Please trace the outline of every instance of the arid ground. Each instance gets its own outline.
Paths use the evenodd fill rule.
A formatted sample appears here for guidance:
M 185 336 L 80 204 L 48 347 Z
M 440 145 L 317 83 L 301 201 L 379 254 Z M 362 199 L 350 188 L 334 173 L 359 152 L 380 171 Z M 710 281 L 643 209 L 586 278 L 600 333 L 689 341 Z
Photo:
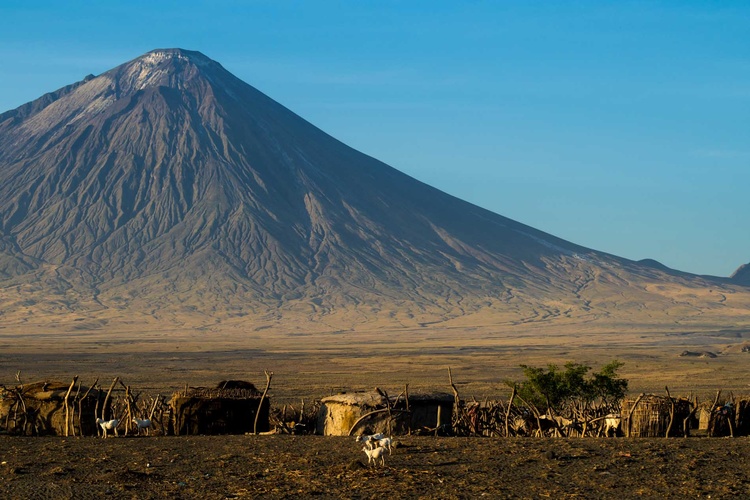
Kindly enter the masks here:
M 278 402 L 316 399 L 336 392 L 370 389 L 377 385 L 395 394 L 408 383 L 412 392 L 439 390 L 449 392 L 446 367 L 451 367 L 462 397 L 506 397 L 509 391 L 504 381 L 522 379 L 521 363 L 536 366 L 573 361 L 597 367 L 614 358 L 625 363 L 620 374 L 629 379 L 632 393 L 645 391 L 663 394 L 667 384 L 673 395 L 696 393 L 709 397 L 718 389 L 740 393 L 750 392 L 750 353 L 741 351 L 750 334 L 744 327 L 730 328 L 626 325 L 570 324 L 560 322 L 549 325 L 532 323 L 511 327 L 427 327 L 416 329 L 382 330 L 309 334 L 274 330 L 248 331 L 228 329 L 209 331 L 185 329 L 158 330 L 158 325 L 141 325 L 134 330 L 84 329 L 64 332 L 0 328 L 0 384 L 15 384 L 14 374 L 21 369 L 24 383 L 48 378 L 66 381 L 78 374 L 84 384 L 90 384 L 97 376 L 105 385 L 116 375 L 140 392 L 167 394 L 185 385 L 210 386 L 226 378 L 247 379 L 261 387 L 265 382 L 263 369 L 275 372 L 270 395 Z M 685 351 L 695 354 L 681 357 Z M 701 353 L 714 353 L 714 358 Z
M 391 457 L 386 455 L 386 467 L 367 467 L 365 456 L 353 439 L 312 436 L 252 436 L 100 438 L 0 438 L 0 496 L 15 498 L 262 498 L 318 497 L 323 498 L 547 498 L 740 498 L 750 496 L 750 439 L 681 438 L 667 439 L 548 439 L 520 438 L 516 439 L 400 437 Z
M 242 497 L 449 498 L 508 497 L 515 498 L 659 498 L 740 497 L 750 495 L 750 439 L 693 438 L 685 439 L 529 439 L 397 437 L 400 444 L 383 468 L 364 468 L 365 455 L 351 438 L 274 436 L 158 437 L 103 439 L 91 438 L 24 438 L 0 436 L 0 493 L 9 498 L 237 498 Z M 104 386 L 118 375 L 137 392 L 167 394 L 186 385 L 213 385 L 226 378 L 247 379 L 262 387 L 264 369 L 273 371 L 272 404 L 307 402 L 332 393 L 380 387 L 395 395 L 407 384 L 411 393 L 432 390 L 449 391 L 446 367 L 450 366 L 462 398 L 508 397 L 507 379 L 522 379 L 520 363 L 542 366 L 574 360 L 597 367 L 614 357 L 626 363 L 620 373 L 630 380 L 631 393 L 650 391 L 662 394 L 667 384 L 673 395 L 696 393 L 703 399 L 712 397 L 717 388 L 746 394 L 750 377 L 750 353 L 741 352 L 749 334 L 741 327 L 731 328 L 632 325 L 564 324 L 531 323 L 512 327 L 444 327 L 309 334 L 279 331 L 160 329 L 156 325 L 113 331 L 103 328 L 58 332 L 51 329 L 0 329 L 0 383 L 14 385 L 17 369 L 25 383 L 46 378 L 68 380 L 78 374 L 85 385 L 98 376 Z M 700 353 L 714 353 L 717 357 L 701 357 Z M 685 350 L 699 355 L 680 356 Z

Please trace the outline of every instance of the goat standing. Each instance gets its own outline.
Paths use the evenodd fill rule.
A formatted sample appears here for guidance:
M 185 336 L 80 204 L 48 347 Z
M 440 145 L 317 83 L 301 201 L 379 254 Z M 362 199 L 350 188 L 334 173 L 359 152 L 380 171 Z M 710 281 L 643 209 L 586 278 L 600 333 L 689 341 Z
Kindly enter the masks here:
M 368 457 L 368 465 L 372 463 L 376 466 L 379 458 L 382 466 L 385 466 L 385 447 L 377 447 L 373 449 L 370 449 L 366 446 L 362 448 Z
M 117 428 L 121 420 L 115 419 L 110 420 L 105 422 L 102 418 L 97 418 L 96 423 L 100 426 L 104 433 L 104 438 L 108 437 L 108 430 L 114 430 L 116 436 L 119 436 Z

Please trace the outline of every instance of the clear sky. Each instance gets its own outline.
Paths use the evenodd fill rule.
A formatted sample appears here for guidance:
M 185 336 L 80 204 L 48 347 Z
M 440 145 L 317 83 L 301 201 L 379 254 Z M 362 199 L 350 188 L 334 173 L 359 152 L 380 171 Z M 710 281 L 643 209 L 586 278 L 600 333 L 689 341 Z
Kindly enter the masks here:
M 98 74 L 155 48 L 179 47 L 203 52 L 246 81 L 342 141 L 444 191 L 511 218 L 579 244 L 632 259 L 653 258 L 673 268 L 700 274 L 727 275 L 750 258 L 750 57 L 750 2 L 744 1 L 420 1 L 240 1 L 55 1 L 1 0 L 0 5 L 0 111 L 11 109 L 91 73 Z

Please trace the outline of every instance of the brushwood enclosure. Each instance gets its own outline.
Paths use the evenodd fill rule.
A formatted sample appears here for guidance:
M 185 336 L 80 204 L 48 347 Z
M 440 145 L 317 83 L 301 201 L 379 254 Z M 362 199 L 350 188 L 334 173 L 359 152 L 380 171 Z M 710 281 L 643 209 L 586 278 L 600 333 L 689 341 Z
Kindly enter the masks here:
M 563 369 L 551 366 L 546 369 L 527 370 L 525 382 L 508 384 L 508 398 L 462 399 L 449 368 L 447 381 L 452 393 L 410 393 L 408 383 L 394 396 L 379 388 L 369 391 L 334 394 L 306 404 L 275 406 L 269 393 L 273 372 L 266 372 L 266 388 L 261 392 L 249 381 L 225 380 L 212 387 L 185 387 L 172 393 L 171 397 L 143 394 L 116 377 L 108 387 L 99 385 L 97 380 L 86 387 L 75 376 L 71 382 L 49 381 L 23 383 L 17 373 L 17 384 L 0 386 L 0 433 L 19 436 L 89 436 L 104 435 L 98 422 L 114 422 L 112 432 L 121 436 L 152 435 L 284 434 L 315 434 L 333 436 L 357 436 L 378 433 L 394 435 L 513 437 L 601 437 L 607 436 L 650 437 L 704 436 L 715 437 L 750 435 L 750 397 L 718 392 L 712 400 L 699 401 L 696 396 L 672 397 L 668 390 L 665 395 L 643 394 L 631 398 L 625 395 L 626 382 L 616 376 L 617 365 L 606 365 L 601 372 L 588 376 L 589 367 L 571 363 Z M 134 423 L 139 419 L 149 422 L 143 429 Z

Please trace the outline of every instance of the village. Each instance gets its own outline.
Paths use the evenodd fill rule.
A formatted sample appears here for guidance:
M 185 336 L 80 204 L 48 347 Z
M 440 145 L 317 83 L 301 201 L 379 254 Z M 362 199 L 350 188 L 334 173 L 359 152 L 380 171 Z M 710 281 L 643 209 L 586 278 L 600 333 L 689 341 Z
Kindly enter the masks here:
M 354 436 L 381 434 L 388 436 L 527 437 L 700 437 L 736 437 L 750 435 L 750 399 L 718 391 L 713 400 L 700 401 L 694 396 L 672 396 L 667 387 L 665 395 L 647 394 L 623 395 L 628 382 L 612 378 L 624 385 L 611 397 L 596 395 L 586 398 L 560 396 L 555 404 L 542 405 L 539 398 L 551 404 L 549 394 L 538 394 L 536 405 L 520 386 L 510 387 L 507 400 L 462 399 L 448 368 L 450 393 L 410 393 L 408 383 L 394 396 L 377 387 L 367 392 L 345 392 L 315 400 L 300 398 L 301 404 L 276 406 L 268 395 L 274 373 L 265 371 L 266 385 L 262 391 L 249 381 L 223 380 L 214 387 L 183 387 L 170 394 L 143 394 L 116 376 L 106 389 L 96 380 L 87 387 L 76 376 L 70 382 L 50 381 L 23 383 L 19 371 L 15 385 L 0 385 L 0 434 L 23 436 L 107 437 L 224 435 L 228 434 Z M 541 375 L 570 376 L 571 369 L 566 372 L 541 371 Z
M 507 399 L 462 398 L 449 370 L 448 392 L 411 392 L 408 385 L 395 390 L 346 391 L 317 399 L 300 397 L 300 404 L 274 404 L 272 393 L 273 372 L 266 371 L 266 386 L 240 380 L 224 380 L 211 387 L 184 386 L 166 394 L 145 394 L 116 377 L 104 385 L 83 383 L 75 376 L 69 382 L 41 381 L 26 383 L 19 372 L 16 383 L 0 387 L 0 493 L 9 498 L 299 498 L 372 498 L 387 494 L 391 498 L 477 498 L 483 496 L 510 498 L 574 497 L 727 498 L 750 494 L 750 481 L 746 476 L 750 429 L 747 399 L 719 392 L 709 399 L 650 394 L 626 395 L 621 400 L 568 398 L 544 407 L 524 383 L 508 387 Z M 536 372 L 549 379 L 550 371 Z

